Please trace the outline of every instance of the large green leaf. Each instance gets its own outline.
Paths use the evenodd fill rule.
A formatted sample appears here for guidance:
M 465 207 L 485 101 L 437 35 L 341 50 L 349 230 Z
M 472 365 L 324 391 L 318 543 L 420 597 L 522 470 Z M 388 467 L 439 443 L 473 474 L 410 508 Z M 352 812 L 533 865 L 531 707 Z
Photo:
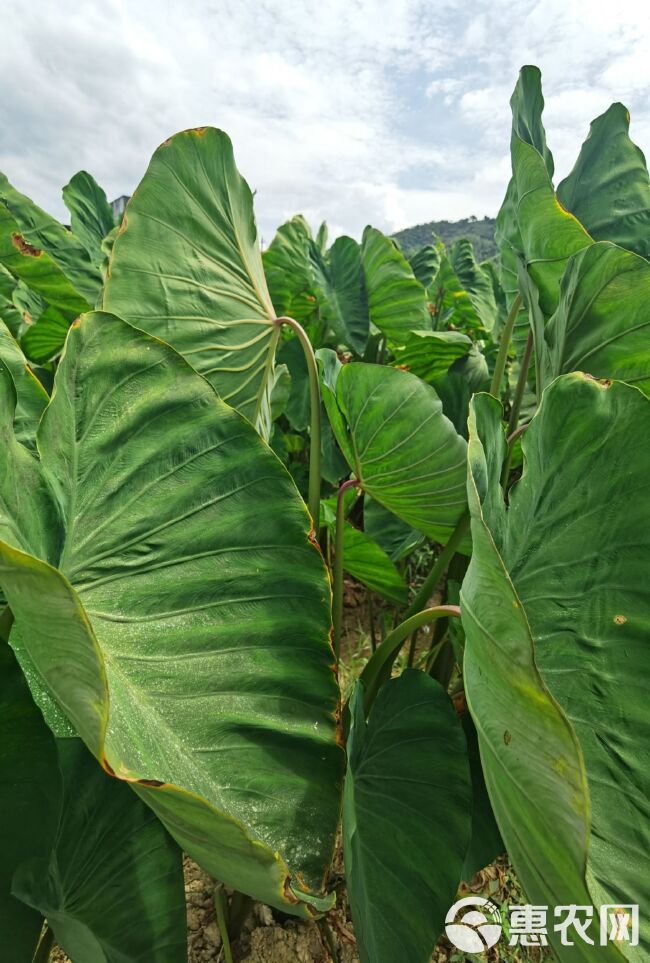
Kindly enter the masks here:
M 430 318 L 424 289 L 414 276 L 412 268 L 392 240 L 376 229 L 369 226 L 364 229 L 361 252 L 368 302 L 370 320 L 389 340 L 397 344 L 402 344 L 410 332 L 430 327 Z
M 591 123 L 590 131 L 572 171 L 558 186 L 557 195 L 560 202 L 576 216 L 595 240 L 608 240 L 647 258 L 650 254 L 650 180 L 643 153 L 629 138 L 629 113 L 622 104 L 616 103 Z
M 101 292 L 102 279 L 98 268 L 93 264 L 83 243 L 54 218 L 41 209 L 26 196 L 17 191 L 9 182 L 4 175 L 0 174 L 0 205 L 5 207 L 11 217 L 16 223 L 23 240 L 19 249 L 24 253 L 25 245 L 41 249 L 45 252 L 68 281 L 80 298 L 85 300 L 89 306 L 94 306 Z M 47 298 L 50 303 L 56 303 Z
M 59 778 L 54 739 L 33 701 L 26 682 L 11 649 L 4 641 L 0 641 L 0 843 L 2 851 L 0 862 L 0 935 L 5 963 L 30 963 L 42 924 L 42 915 L 20 901 L 11 894 L 12 880 L 17 867 L 24 861 L 48 851 L 57 823 L 57 793 Z
M 361 963 L 427 963 L 443 927 L 445 915 L 457 892 L 470 831 L 470 779 L 464 734 L 446 691 L 427 674 L 410 669 L 381 688 L 365 724 L 362 687 L 358 684 L 351 701 L 352 724 L 348 741 L 348 769 L 344 791 L 343 834 L 347 885 Z
M 442 543 L 446 542 L 466 507 L 465 482 L 466 444 L 443 414 L 441 402 L 433 389 L 414 375 L 394 368 L 352 362 L 339 368 L 335 389 L 324 387 L 323 395 L 332 427 L 342 450 L 363 491 L 410 525 Z
M 473 401 L 469 488 L 474 554 L 462 591 L 461 606 L 467 635 L 465 670 L 468 699 L 477 726 L 487 784 L 502 834 L 530 901 L 543 904 L 648 903 L 650 731 L 645 707 L 647 635 L 650 628 L 650 609 L 640 576 L 650 557 L 650 481 L 644 455 L 650 422 L 650 402 L 635 388 L 616 382 L 603 385 L 581 373 L 563 376 L 549 386 L 523 440 L 524 474 L 510 493 L 510 508 L 504 506 L 499 479 L 504 446 L 499 405 L 482 395 Z M 590 960 L 594 954 L 588 946 L 561 947 L 556 934 L 548 934 L 561 961 Z M 642 950 L 626 949 L 630 959 L 644 960 L 648 951 L 648 934 L 642 921 Z M 615 951 L 601 947 L 599 959 L 616 959 Z
M 63 199 L 71 215 L 71 229 L 73 234 L 84 247 L 93 265 L 99 269 L 103 263 L 104 255 L 102 248 L 103 239 L 115 228 L 115 220 L 105 193 L 90 174 L 85 171 L 79 171 L 62 190 Z
M 60 772 L 50 791 L 58 806 L 56 831 L 42 851 L 21 863 L 14 875 L 12 889 L 14 896 L 46 917 L 58 943 L 74 963 L 135 963 L 144 959 L 153 963 L 185 963 L 187 956 L 185 897 L 181 853 L 150 809 L 123 783 L 106 775 L 78 739 L 54 740 L 41 719 L 41 727 L 47 731 Z
M 350 237 L 341 236 L 334 242 L 326 258 L 314 252 L 313 257 L 322 290 L 325 297 L 325 309 L 328 320 L 338 338 L 358 354 L 362 356 L 366 347 L 369 331 L 369 313 L 362 261 L 360 245 Z
M 467 355 L 472 347 L 472 339 L 457 331 L 414 331 L 409 334 L 404 344 L 395 349 L 395 365 L 411 372 L 427 382 L 431 382 L 436 378 L 444 374 L 456 360 Z
M 43 474 L 60 505 L 62 548 L 37 553 L 9 528 L 0 552 L 0 582 L 17 620 L 12 639 L 31 681 L 37 675 L 103 766 L 131 783 L 187 852 L 216 877 L 264 901 L 304 915 L 308 910 L 299 899 L 316 899 L 331 855 L 338 811 L 342 758 L 335 731 L 337 695 L 329 636 L 330 591 L 324 563 L 310 536 L 310 519 L 286 471 L 246 420 L 222 403 L 211 388 L 170 347 L 110 315 L 94 313 L 71 330 L 50 403 L 38 428 Z M 57 723 L 48 699 L 41 699 L 50 722 Z M 42 508 L 38 513 L 48 533 L 54 527 Z
M 104 307 L 172 345 L 214 386 L 222 398 L 250 419 L 266 437 L 270 428 L 269 392 L 272 381 L 273 360 L 279 329 L 273 322 L 276 314 L 269 296 L 257 240 L 251 191 L 235 166 L 231 141 L 224 132 L 213 128 L 199 128 L 179 133 L 161 145 L 153 156 L 145 176 L 129 202 L 112 253 L 104 295 Z
M 311 232 L 307 223 L 302 215 L 296 215 L 278 229 L 269 247 L 263 254 L 264 271 L 272 303 L 279 315 L 292 317 L 302 323 L 316 308 L 315 286 L 310 255 Z
M 571 256 L 593 243 L 589 235 L 575 217 L 563 208 L 556 198 L 551 179 L 539 152 L 513 133 L 511 149 L 515 190 L 514 211 L 521 241 L 521 259 L 539 293 L 539 303 L 544 315 L 549 316 L 557 306 L 559 295 L 559 283 L 568 261 Z
M 560 374 L 578 370 L 600 378 L 617 378 L 636 385 L 650 395 L 650 263 L 643 258 L 607 242 L 597 242 L 572 258 L 562 279 L 559 306 L 538 338 L 545 338 L 544 385 Z
M 14 429 L 17 440 L 31 448 L 35 447 L 35 436 L 37 425 L 48 400 L 48 394 L 29 367 L 20 347 L 4 323 L 0 319 L 0 362 L 6 366 L 10 373 L 14 383 L 16 394 L 16 403 Z

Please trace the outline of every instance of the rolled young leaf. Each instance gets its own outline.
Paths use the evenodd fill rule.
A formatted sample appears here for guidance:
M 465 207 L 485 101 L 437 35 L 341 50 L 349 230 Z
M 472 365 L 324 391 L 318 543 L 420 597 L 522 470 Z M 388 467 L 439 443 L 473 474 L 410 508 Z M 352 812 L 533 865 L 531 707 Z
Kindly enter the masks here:
M 103 766 L 135 787 L 188 853 L 218 879 L 286 911 L 307 914 L 306 901 L 317 902 L 331 856 L 338 813 L 342 760 L 336 734 L 337 689 L 329 640 L 330 592 L 325 565 L 311 537 L 309 516 L 285 470 L 246 420 L 220 401 L 211 387 L 170 347 L 108 314 L 87 314 L 70 333 L 50 404 L 38 429 L 43 474 L 56 498 L 62 519 L 58 546 L 36 558 L 33 549 L 6 537 L 0 548 L 0 581 L 16 618 L 12 641 L 31 680 L 42 679 L 50 696 L 39 694 L 49 722 L 58 725 L 52 702 L 62 710 Z M 38 511 L 45 531 L 56 527 Z
M 198 371 L 210 381 L 224 401 L 242 412 L 267 438 L 270 432 L 270 393 L 273 361 L 279 330 L 273 323 L 276 313 L 270 299 L 257 240 L 251 191 L 235 165 L 231 141 L 223 131 L 207 127 L 181 132 L 163 143 L 154 154 L 148 169 L 129 202 L 112 252 L 102 306 L 172 345 Z
M 437 682 L 423 672 L 408 669 L 399 677 L 382 686 L 365 723 L 362 686 L 357 684 L 351 702 L 352 723 L 348 743 L 348 769 L 344 790 L 343 835 L 346 878 L 361 963 L 427 963 L 443 926 L 445 916 L 456 895 L 470 833 L 470 779 L 464 733 L 447 694 Z
M 504 506 L 499 479 L 504 448 L 500 406 L 483 394 L 474 399 L 471 423 L 469 492 L 474 554 L 461 594 L 461 611 L 466 632 L 465 665 L 466 692 L 479 737 L 486 781 L 501 832 L 529 900 L 546 905 L 648 903 L 648 887 L 650 735 L 646 703 L 646 643 L 650 622 L 647 594 L 638 576 L 650 559 L 650 480 L 642 453 L 650 426 L 650 402 L 636 389 L 617 382 L 602 384 L 581 374 L 564 375 L 548 387 L 522 442 L 524 465 L 523 479 L 510 490 L 509 510 Z M 565 947 L 548 931 L 559 960 L 590 960 L 590 946 Z M 641 950 L 629 949 L 629 959 L 644 959 L 648 951 L 648 932 L 642 921 Z M 600 959 L 621 959 L 612 948 L 599 948 Z

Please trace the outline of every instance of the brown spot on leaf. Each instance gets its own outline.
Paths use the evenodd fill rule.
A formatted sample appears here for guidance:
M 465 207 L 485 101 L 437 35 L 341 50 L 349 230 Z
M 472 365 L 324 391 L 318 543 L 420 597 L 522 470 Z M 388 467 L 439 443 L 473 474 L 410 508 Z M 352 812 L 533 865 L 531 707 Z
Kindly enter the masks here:
M 613 620 L 615 624 L 619 625 L 624 624 L 628 621 L 627 620 L 625 616 L 620 614 L 616 614 L 618 615 L 615 615 Z
M 28 243 L 20 233 L 13 233 L 11 238 L 13 246 L 24 256 L 38 257 L 42 254 L 42 250 Z
M 80 325 L 81 319 L 79 315 L 72 323 L 70 327 L 72 328 L 76 328 Z
M 583 373 L 583 375 L 586 379 L 600 385 L 605 388 L 609 388 L 613 382 L 610 379 L 598 378 L 594 376 L 587 372 Z
M 506 730 L 503 735 L 503 739 L 504 743 L 506 746 L 510 744 L 512 737 L 509 731 L 507 730 Z
M 291 876 L 287 875 L 284 880 L 284 887 L 283 885 L 285 899 L 290 903 L 297 904 L 299 901 L 293 892 L 290 885 L 290 877 Z
M 148 787 L 158 788 L 166 784 L 162 781 L 150 779 L 139 779 L 135 781 L 139 784 Z

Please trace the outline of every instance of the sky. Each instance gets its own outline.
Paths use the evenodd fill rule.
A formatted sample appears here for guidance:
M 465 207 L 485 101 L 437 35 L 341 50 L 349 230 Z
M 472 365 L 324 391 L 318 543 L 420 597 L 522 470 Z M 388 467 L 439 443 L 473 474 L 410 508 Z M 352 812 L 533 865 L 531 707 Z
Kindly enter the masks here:
M 546 107 L 544 119 L 559 178 L 569 172 L 592 120 L 618 99 L 631 110 L 631 136 L 647 155 L 650 151 L 650 19 L 645 2 L 583 0 L 281 0 L 74 0 L 3 0 L 2 13 L 4 40 L 0 62 L 0 168 L 15 186 L 62 220 L 67 220 L 60 189 L 79 168 L 90 171 L 111 198 L 134 191 L 155 148 L 174 131 L 208 124 L 225 129 L 233 140 L 237 164 L 254 191 L 258 230 L 265 246 L 279 223 L 300 212 L 314 225 L 326 218 L 333 234 L 359 235 L 367 223 L 388 232 L 434 219 L 493 216 L 498 210 L 509 176 L 510 95 L 521 65 L 535 62 L 542 70 Z

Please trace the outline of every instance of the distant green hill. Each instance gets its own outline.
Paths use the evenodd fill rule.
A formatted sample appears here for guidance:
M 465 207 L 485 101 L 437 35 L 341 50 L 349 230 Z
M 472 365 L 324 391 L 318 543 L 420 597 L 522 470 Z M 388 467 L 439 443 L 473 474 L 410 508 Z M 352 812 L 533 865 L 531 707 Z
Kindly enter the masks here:
M 496 246 L 494 242 L 495 219 L 486 217 L 479 219 L 471 217 L 456 221 L 434 221 L 397 231 L 393 236 L 398 242 L 404 252 L 408 254 L 431 242 L 433 234 L 439 236 L 446 245 L 451 245 L 457 238 L 466 238 L 472 241 L 474 248 L 475 256 L 479 262 L 487 259 L 496 254 Z

